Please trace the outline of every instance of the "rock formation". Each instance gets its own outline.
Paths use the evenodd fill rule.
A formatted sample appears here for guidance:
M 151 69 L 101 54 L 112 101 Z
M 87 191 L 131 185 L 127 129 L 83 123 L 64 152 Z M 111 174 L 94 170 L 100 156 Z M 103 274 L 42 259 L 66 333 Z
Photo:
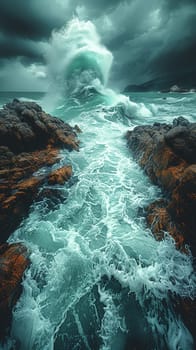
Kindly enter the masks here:
M 52 195 L 54 195 L 56 203 L 59 194 L 57 189 L 52 190 L 51 185 L 60 184 L 62 184 L 69 179 L 72 173 L 72 169 L 70 165 L 57 166 L 54 171 L 51 166 L 60 160 L 59 151 L 60 148 L 65 148 L 69 150 L 78 150 L 79 146 L 76 133 L 80 131 L 78 126 L 73 128 L 59 119 L 51 116 L 43 111 L 40 106 L 33 102 L 21 102 L 15 99 L 0 110 L 0 225 L 1 229 L 0 236 L 0 337 L 1 341 L 8 332 L 11 319 L 12 308 L 15 304 L 22 290 L 21 283 L 23 274 L 29 263 L 27 249 L 21 244 L 11 244 L 5 243 L 10 234 L 16 229 L 25 215 L 27 215 L 29 208 L 33 201 L 39 195 L 38 199 Z M 43 190 L 38 194 L 40 186 L 45 183 L 50 185 L 50 190 Z
M 137 126 L 134 130 L 127 133 L 128 145 L 141 166 L 150 178 L 152 182 L 161 186 L 167 195 L 166 200 L 156 201 L 147 208 L 147 220 L 156 236 L 159 238 L 163 235 L 164 231 L 168 231 L 175 239 L 179 247 L 183 248 L 183 241 L 189 244 L 194 255 L 196 251 L 195 243 L 196 219 L 195 215 L 196 211 L 196 123 L 191 123 L 183 117 L 174 120 L 172 125 L 156 123 L 152 126 Z
M 156 123 L 152 126 L 138 126 L 132 131 L 128 131 L 127 136 L 128 145 L 131 150 L 133 155 L 152 181 L 152 182 L 161 186 L 166 196 L 166 199 L 160 199 L 149 205 L 146 209 L 147 222 L 150 226 L 152 231 L 157 239 L 163 239 L 164 232 L 168 232 L 175 239 L 177 248 L 183 252 L 188 253 L 185 243 L 189 244 L 194 257 L 196 253 L 195 239 L 196 227 L 196 123 L 191 123 L 183 117 L 180 117 L 174 120 L 172 125 Z M 194 337 L 196 300 L 182 299 L 175 300 L 176 309 L 180 314 L 186 325 Z
M 47 114 L 34 102 L 22 102 L 16 100 L 6 105 L 0 112 L 0 223 L 1 229 L 0 242 L 4 242 L 18 225 L 22 219 L 27 213 L 30 205 L 37 194 L 40 185 L 46 180 L 51 184 L 59 183 L 61 184 L 71 176 L 71 166 L 64 166 L 60 169 L 51 172 L 51 165 L 57 162 L 59 153 L 58 148 L 65 148 L 78 150 L 79 145 L 76 136 L 75 129 L 62 121 Z M 38 170 L 44 167 L 44 171 L 39 173 Z

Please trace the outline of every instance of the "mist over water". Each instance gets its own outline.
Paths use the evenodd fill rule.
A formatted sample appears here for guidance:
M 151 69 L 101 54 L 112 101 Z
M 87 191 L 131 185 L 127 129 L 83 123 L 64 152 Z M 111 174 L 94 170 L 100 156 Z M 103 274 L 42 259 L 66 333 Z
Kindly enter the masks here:
M 165 105 L 157 96 L 144 97 L 142 103 L 138 95 L 133 95 L 133 102 L 126 96 L 116 93 L 106 87 L 109 72 L 112 62 L 112 55 L 102 44 L 94 26 L 91 22 L 84 22 L 74 19 L 66 28 L 53 34 L 48 69 L 51 79 L 51 85 L 55 99 L 51 101 L 52 89 L 42 102 L 45 109 L 72 125 L 78 124 L 82 131 L 80 135 L 80 152 L 61 151 L 61 164 L 71 164 L 73 168 L 73 178 L 63 186 L 57 186 L 64 201 L 55 206 L 51 199 L 34 203 L 28 216 L 13 234 L 9 241 L 22 241 L 31 251 L 31 266 L 26 272 L 23 284 L 24 291 L 14 310 L 11 336 L 5 349 L 36 350 L 129 350 L 133 349 L 150 350 L 193 350 L 193 339 L 173 305 L 173 299 L 180 297 L 195 297 L 195 282 L 191 257 L 177 251 L 173 240 L 166 235 L 163 241 L 157 242 L 146 225 L 142 209 L 149 203 L 161 196 L 160 190 L 153 186 L 133 159 L 126 146 L 125 133 L 136 125 L 157 122 L 157 111 Z M 170 121 L 169 108 L 164 111 L 165 121 Z

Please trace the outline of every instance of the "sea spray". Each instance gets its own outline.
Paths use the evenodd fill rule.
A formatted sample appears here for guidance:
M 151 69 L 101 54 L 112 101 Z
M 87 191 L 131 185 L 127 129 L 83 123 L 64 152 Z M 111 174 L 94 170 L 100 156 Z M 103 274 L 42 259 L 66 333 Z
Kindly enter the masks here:
M 112 54 L 101 44 L 100 39 L 92 22 L 78 21 L 80 19 L 76 18 L 69 22 L 67 26 L 58 31 L 53 32 L 50 44 L 50 48 L 47 53 L 48 73 L 51 83 L 51 88 L 54 93 L 56 88 L 63 93 L 68 94 L 82 94 L 91 88 L 99 89 L 101 85 L 106 85 L 108 80 L 109 73 L 113 58 Z
M 111 106 L 118 106 L 122 113 L 129 118 L 140 117 L 148 117 L 152 115 L 151 111 L 146 108 L 144 104 L 131 101 L 127 96 L 117 93 L 111 89 L 107 88 L 107 84 L 111 67 L 113 60 L 113 55 L 101 42 L 100 38 L 93 23 L 89 21 L 81 21 L 76 17 L 60 30 L 53 32 L 49 48 L 46 55 L 48 77 L 50 82 L 49 90 L 43 102 L 46 109 L 50 109 L 59 108 L 59 104 L 63 109 L 65 102 L 65 98 L 75 103 L 85 103 L 87 98 L 98 94 L 97 103 L 105 104 Z

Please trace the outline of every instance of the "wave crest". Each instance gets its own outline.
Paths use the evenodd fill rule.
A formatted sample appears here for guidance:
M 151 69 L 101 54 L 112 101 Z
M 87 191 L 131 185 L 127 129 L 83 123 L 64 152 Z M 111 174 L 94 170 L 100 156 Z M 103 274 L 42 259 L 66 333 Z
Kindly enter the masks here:
M 51 86 L 59 88 L 69 94 L 77 94 L 87 90 L 92 87 L 99 92 L 99 88 L 105 86 L 107 83 L 110 69 L 112 64 L 113 58 L 112 54 L 101 44 L 99 35 L 97 34 L 96 29 L 93 23 L 89 21 L 81 21 L 76 18 L 69 22 L 67 26 L 58 31 L 53 32 L 49 51 L 47 55 L 48 65 L 48 74 L 51 82 Z

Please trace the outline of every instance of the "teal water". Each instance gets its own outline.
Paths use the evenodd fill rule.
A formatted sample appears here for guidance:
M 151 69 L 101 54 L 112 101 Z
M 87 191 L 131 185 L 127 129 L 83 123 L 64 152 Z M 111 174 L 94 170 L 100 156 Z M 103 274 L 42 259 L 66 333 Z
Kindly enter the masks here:
M 12 91 L 14 92 L 6 91 L 0 91 L 0 108 L 5 104 L 10 102 L 11 101 L 15 98 L 17 98 L 23 100 L 35 100 L 38 104 L 46 93 L 40 92 L 24 92 L 16 91 L 18 92 Z
M 177 116 L 182 116 L 187 117 L 189 121 L 194 122 L 196 121 L 195 105 L 196 103 L 196 93 L 162 93 L 148 92 L 146 93 L 131 93 L 130 96 L 131 100 L 137 102 L 142 102 L 153 112 L 153 116 L 152 120 L 146 119 L 146 123 L 150 122 L 153 123 L 155 118 L 159 122 L 170 122 Z
M 173 103 L 166 104 L 159 93 L 135 94 L 130 97 L 138 103 L 137 107 L 120 103 L 111 105 L 111 99 L 103 96 L 91 96 L 86 99 L 68 99 L 54 108 L 54 114 L 73 125 L 77 124 L 82 129 L 80 151 L 71 153 L 61 151 L 61 163 L 73 165 L 73 179 L 64 186 L 59 187 L 64 199 L 57 207 L 51 208 L 45 200 L 34 204 L 28 217 L 10 238 L 11 242 L 22 241 L 30 250 L 31 266 L 25 275 L 23 283 L 24 290 L 14 310 L 11 336 L 4 349 L 68 350 L 79 349 L 105 350 L 138 349 L 193 349 L 193 338 L 172 306 L 172 299 L 179 297 L 193 297 L 195 286 L 191 257 L 177 251 L 171 238 L 167 237 L 161 242 L 156 241 L 147 227 L 141 209 L 161 195 L 160 190 L 151 183 L 132 158 L 126 146 L 125 133 L 136 125 L 161 121 L 170 121 L 180 113 L 173 114 L 176 103 L 185 111 L 191 109 L 191 102 L 195 95 L 172 95 Z M 148 109 L 147 116 L 142 118 L 137 111 Z M 194 113 L 189 119 L 194 119 Z

